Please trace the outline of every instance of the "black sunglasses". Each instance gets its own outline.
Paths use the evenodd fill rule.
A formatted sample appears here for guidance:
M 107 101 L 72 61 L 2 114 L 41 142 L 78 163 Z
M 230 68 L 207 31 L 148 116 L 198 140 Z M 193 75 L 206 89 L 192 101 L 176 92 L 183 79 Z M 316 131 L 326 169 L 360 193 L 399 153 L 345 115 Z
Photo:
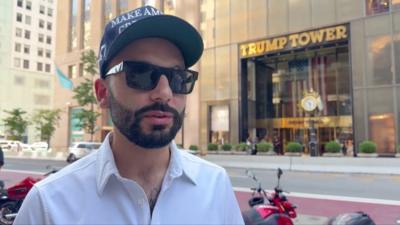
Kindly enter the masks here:
M 198 78 L 198 72 L 186 69 L 168 68 L 158 66 L 150 64 L 145 62 L 131 61 L 124 61 L 114 66 L 105 74 L 105 78 L 111 75 L 117 74 L 123 71 L 125 72 L 127 85 L 131 88 L 143 90 L 150 90 L 154 89 L 157 85 L 161 76 L 165 75 L 168 80 L 171 89 L 173 93 L 178 94 L 188 94 L 192 92 L 195 83 Z

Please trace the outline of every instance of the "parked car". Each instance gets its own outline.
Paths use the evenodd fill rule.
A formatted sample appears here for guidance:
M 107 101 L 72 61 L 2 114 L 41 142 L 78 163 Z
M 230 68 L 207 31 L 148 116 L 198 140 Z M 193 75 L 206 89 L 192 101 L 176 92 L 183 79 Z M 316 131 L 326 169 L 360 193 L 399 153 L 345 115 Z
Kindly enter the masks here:
M 71 163 L 93 152 L 93 151 L 98 149 L 101 145 L 101 143 L 97 142 L 74 142 L 69 148 L 69 153 L 67 158 L 67 162 L 70 163 Z
M 49 151 L 52 149 L 49 149 L 48 144 L 47 142 L 35 142 L 30 145 L 33 150 L 36 151 Z
M 30 146 L 30 145 L 22 143 L 23 142 L 12 140 L 1 140 L 0 143 L 0 145 L 2 149 L 7 151 L 7 150 L 19 152 L 20 151 L 29 151 L 33 149 Z

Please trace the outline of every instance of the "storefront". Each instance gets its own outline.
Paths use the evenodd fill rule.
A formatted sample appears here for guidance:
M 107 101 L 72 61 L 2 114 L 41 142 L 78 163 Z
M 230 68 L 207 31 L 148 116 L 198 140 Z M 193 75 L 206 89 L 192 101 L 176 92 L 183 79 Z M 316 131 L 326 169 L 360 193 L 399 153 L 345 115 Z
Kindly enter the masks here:
M 240 75 L 241 85 L 240 90 L 241 94 L 240 111 L 240 138 L 243 142 L 249 135 L 272 142 L 279 142 L 283 148 L 290 142 L 296 141 L 305 145 L 305 152 L 309 152 L 308 145 L 310 138 L 311 127 L 315 127 L 316 137 L 320 155 L 324 151 L 323 147 L 326 142 L 334 140 L 340 141 L 344 145 L 351 145 L 353 138 L 351 67 L 349 45 L 350 41 L 349 24 L 344 24 L 276 37 L 263 40 L 248 42 L 240 44 L 239 49 L 241 70 Z M 311 93 L 319 102 L 306 102 L 301 104 L 302 100 Z

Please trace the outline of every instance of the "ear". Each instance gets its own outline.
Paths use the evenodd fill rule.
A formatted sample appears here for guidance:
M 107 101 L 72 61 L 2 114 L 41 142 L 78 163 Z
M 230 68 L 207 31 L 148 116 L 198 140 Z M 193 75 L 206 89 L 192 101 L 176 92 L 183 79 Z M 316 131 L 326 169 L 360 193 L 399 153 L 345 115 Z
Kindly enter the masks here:
M 97 101 L 99 102 L 100 108 L 108 108 L 109 104 L 108 103 L 108 88 L 105 80 L 98 78 L 95 82 L 95 90 Z

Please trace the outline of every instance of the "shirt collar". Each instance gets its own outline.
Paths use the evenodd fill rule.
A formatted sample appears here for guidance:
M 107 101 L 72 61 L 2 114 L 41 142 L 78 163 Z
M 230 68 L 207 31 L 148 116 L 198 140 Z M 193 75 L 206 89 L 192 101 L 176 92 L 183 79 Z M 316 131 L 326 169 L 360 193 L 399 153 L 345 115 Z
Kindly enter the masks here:
M 98 194 L 101 195 L 103 192 L 111 176 L 121 177 L 116 166 L 110 143 L 111 132 L 105 138 L 98 152 L 96 163 L 96 178 Z M 177 146 L 173 140 L 170 145 L 171 154 L 170 161 L 167 171 L 166 175 L 173 179 L 181 177 L 186 177 L 192 184 L 196 185 L 197 183 L 195 177 L 198 171 L 194 171 L 190 166 L 182 161 L 182 152 L 177 147 Z

